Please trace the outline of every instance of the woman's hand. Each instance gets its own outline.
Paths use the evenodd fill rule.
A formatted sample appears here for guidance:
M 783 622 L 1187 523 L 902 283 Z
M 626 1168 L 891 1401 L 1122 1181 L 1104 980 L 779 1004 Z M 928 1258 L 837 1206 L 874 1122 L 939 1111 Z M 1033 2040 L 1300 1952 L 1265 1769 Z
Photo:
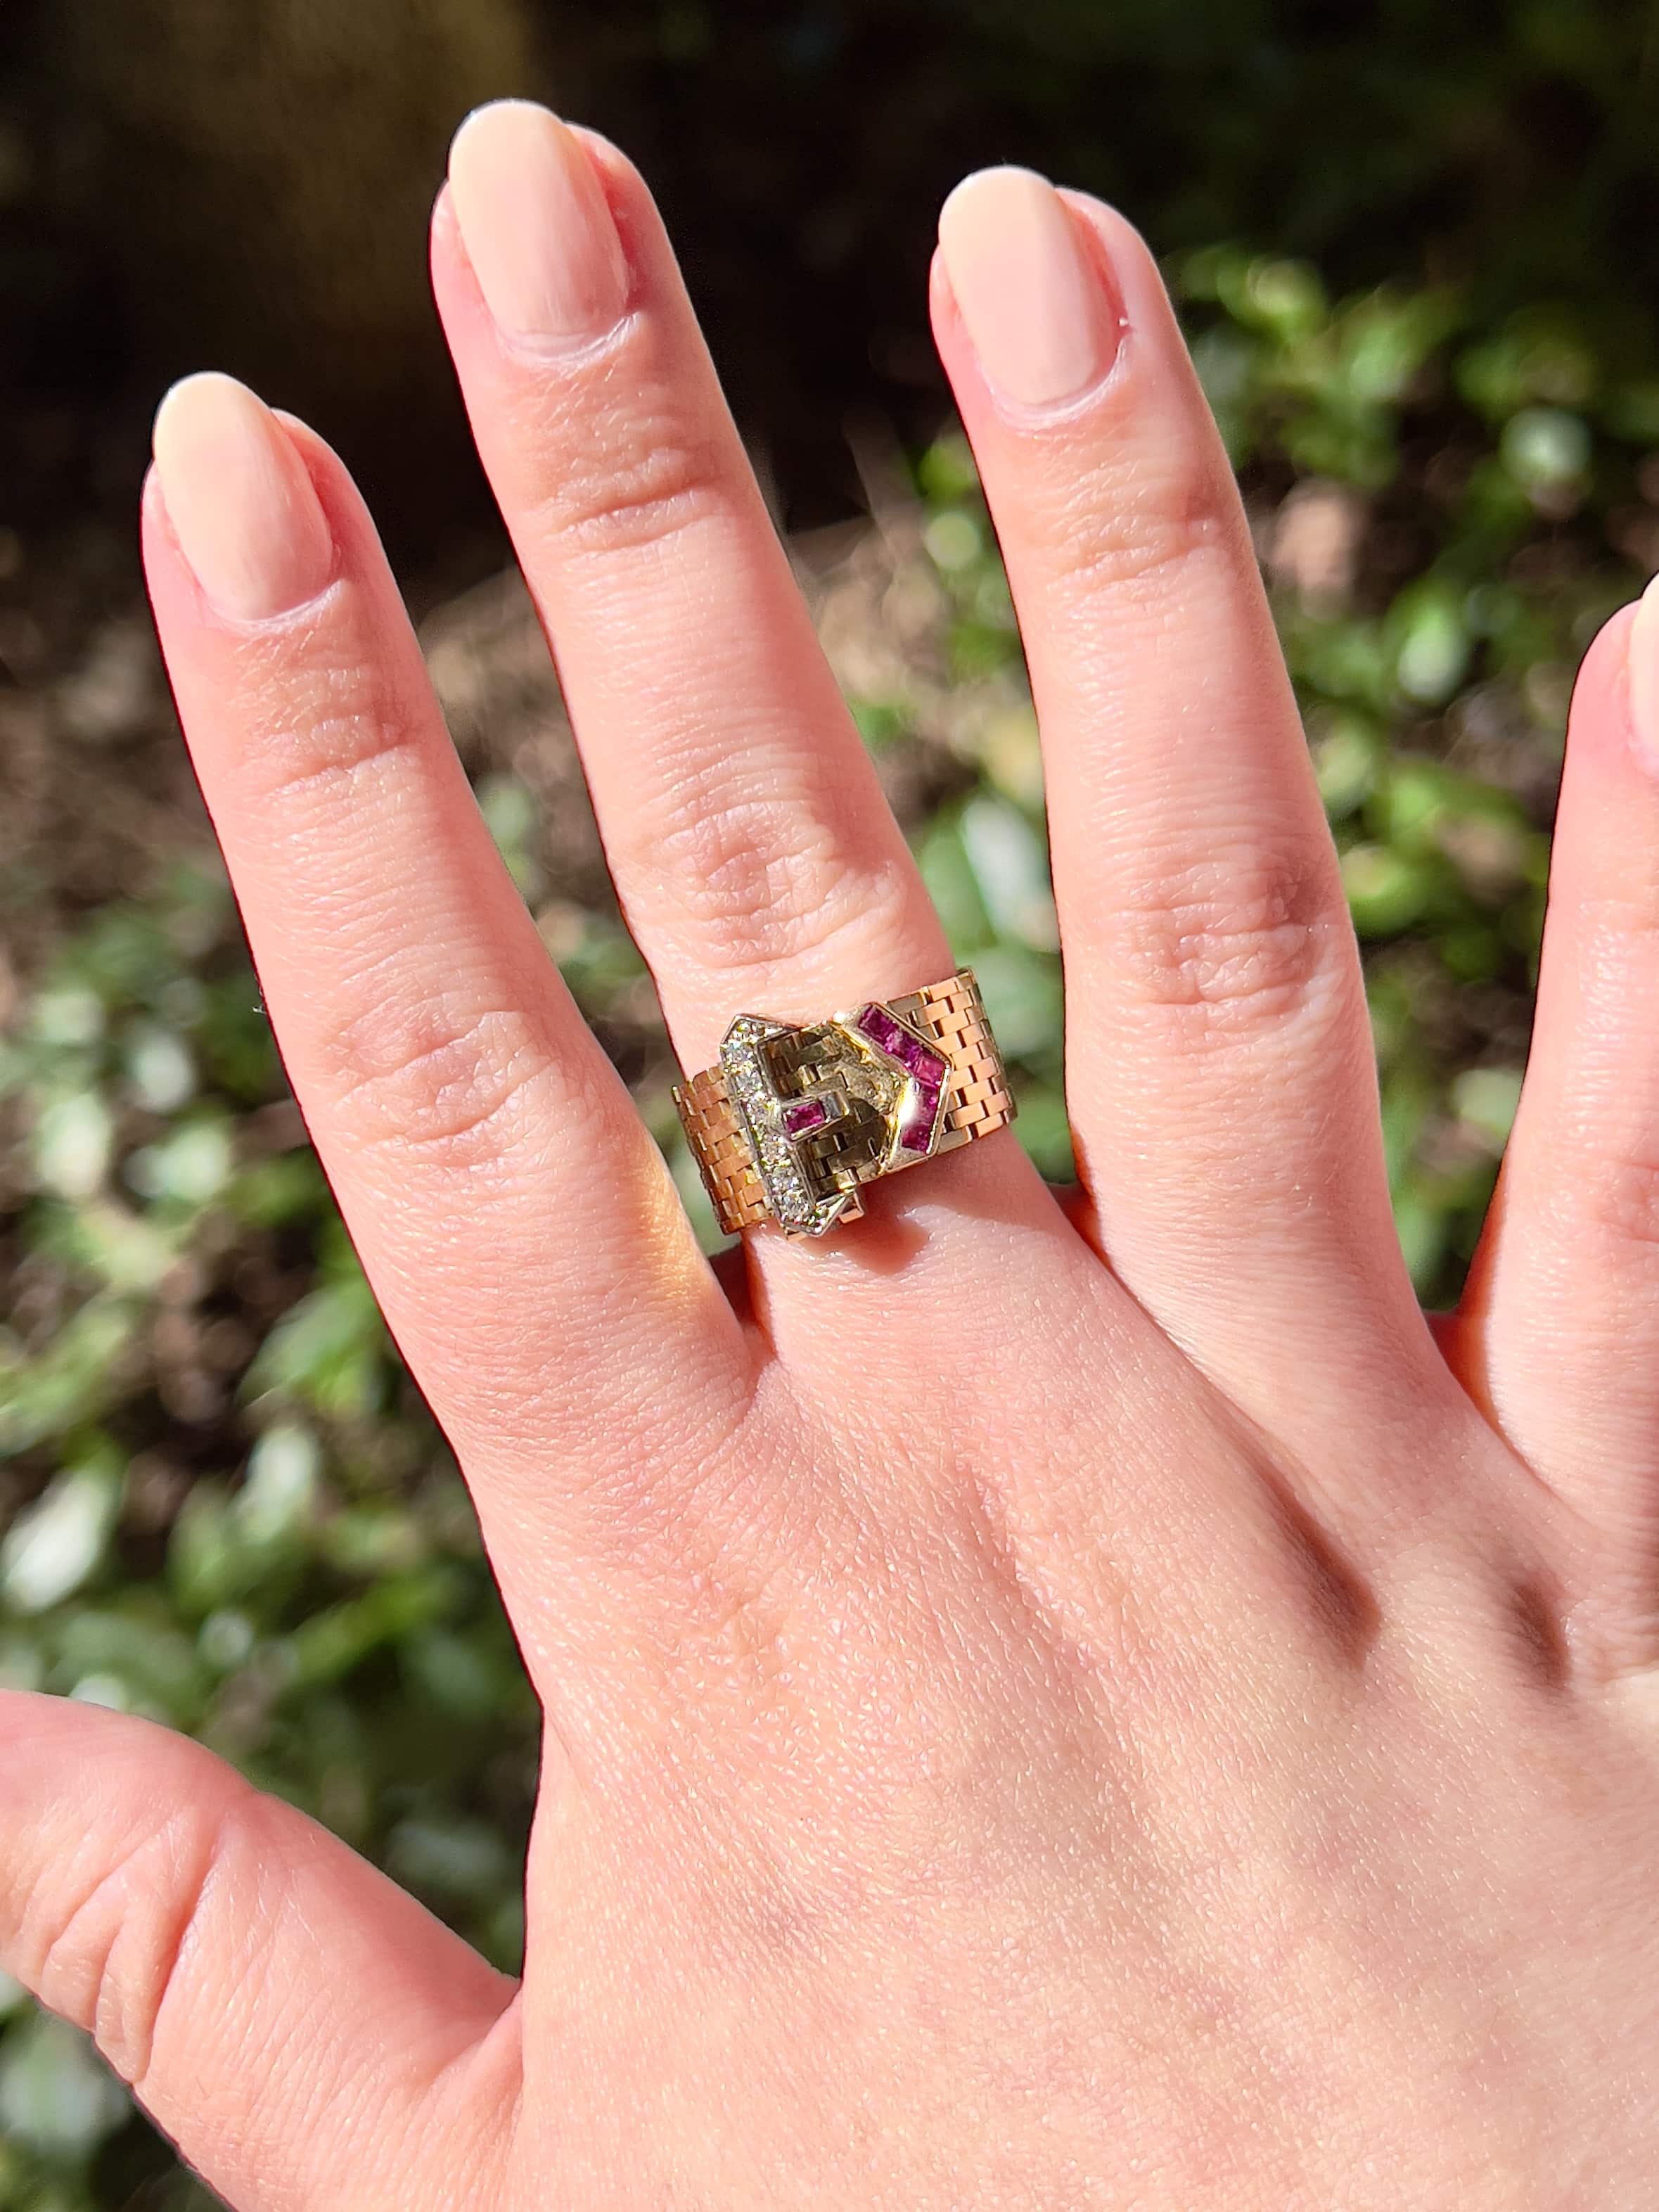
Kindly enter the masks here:
M 294 1084 L 390 1323 L 462 1460 L 548 1723 L 522 1985 L 507 1983 L 344 1847 L 188 1743 L 124 1718 L 16 1695 L 0 1703 L 0 1958 L 49 2004 L 87 2026 L 184 2153 L 241 2212 L 1133 2207 L 1149 2212 L 1650 2206 L 1659 2142 L 1659 635 L 1621 615 L 1592 649 L 1575 707 L 1534 1066 L 1470 1302 L 1436 1349 L 1390 1226 L 1364 993 L 1335 866 L 1231 476 L 1148 252 L 1115 214 L 1009 171 L 952 197 L 933 276 L 936 330 L 1001 533 L 1042 717 L 1068 987 L 1070 1099 L 1086 1204 L 1069 1218 L 1009 1138 L 972 1146 L 871 1190 L 867 1220 L 818 1246 L 757 1231 L 731 1295 L 700 1255 L 663 1164 L 549 961 L 471 801 L 367 514 L 322 443 L 220 378 L 187 383 L 162 409 L 144 511 L 145 551 L 167 661 Z M 435 286 L 477 440 L 554 645 L 619 889 L 686 1066 L 704 1066 L 740 1009 L 804 1019 L 948 973 L 940 928 L 816 645 L 639 177 L 608 144 L 512 105 L 468 123 L 434 226 Z

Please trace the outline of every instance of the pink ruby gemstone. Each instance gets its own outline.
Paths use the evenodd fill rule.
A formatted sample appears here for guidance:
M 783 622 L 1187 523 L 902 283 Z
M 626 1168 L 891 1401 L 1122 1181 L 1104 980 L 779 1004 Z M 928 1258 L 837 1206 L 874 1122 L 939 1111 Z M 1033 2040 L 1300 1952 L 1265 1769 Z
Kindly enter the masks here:
M 828 1121 L 828 1108 L 821 1097 L 811 1097 L 789 1103 L 785 1107 L 782 1118 L 787 1133 L 793 1139 L 799 1139 L 822 1128 Z
M 943 1090 L 943 1069 L 937 1077 L 917 1076 L 912 1108 L 899 1127 L 899 1142 L 905 1150 L 921 1152 L 927 1151 L 932 1141 Z
M 921 1085 L 941 1085 L 945 1073 L 943 1058 L 906 1029 L 878 1003 L 865 1007 L 858 1024 L 859 1030 L 902 1065 Z
M 884 1006 L 872 1002 L 862 1011 L 857 1024 L 858 1030 L 884 1051 L 896 1058 L 902 1041 L 906 1041 L 907 1033 Z
M 908 1030 L 880 1003 L 872 1003 L 863 1008 L 856 1025 L 860 1031 L 904 1068 L 914 1084 L 908 1109 L 898 1128 L 898 1143 L 907 1152 L 925 1154 L 933 1142 L 947 1073 L 945 1059 Z

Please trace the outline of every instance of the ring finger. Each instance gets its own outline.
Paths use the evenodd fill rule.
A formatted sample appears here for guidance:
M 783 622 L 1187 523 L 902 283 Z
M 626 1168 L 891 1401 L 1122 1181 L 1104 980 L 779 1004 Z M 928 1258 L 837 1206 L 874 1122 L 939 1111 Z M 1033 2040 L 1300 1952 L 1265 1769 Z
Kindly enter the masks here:
M 1389 1220 L 1370 1036 L 1358 962 L 1336 865 L 1231 470 L 1151 254 L 1120 216 L 1020 170 L 975 176 L 946 203 L 935 270 L 934 328 L 981 468 L 1023 626 L 1042 735 L 1068 990 L 1068 1083 L 1080 1164 L 1107 1254 L 1143 1304 L 1264 1423 L 1316 1422 L 1358 1382 L 1392 1395 L 1402 1359 L 1432 1384 L 1434 1363 Z

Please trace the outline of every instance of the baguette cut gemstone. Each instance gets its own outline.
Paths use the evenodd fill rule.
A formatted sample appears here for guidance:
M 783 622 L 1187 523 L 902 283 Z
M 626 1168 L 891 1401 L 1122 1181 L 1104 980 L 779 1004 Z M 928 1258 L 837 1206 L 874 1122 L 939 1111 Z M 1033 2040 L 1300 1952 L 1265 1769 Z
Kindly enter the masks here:
M 902 1058 L 901 1044 L 914 1042 L 902 1025 L 885 1006 L 878 1003 L 866 1005 L 859 1018 L 857 1026 L 860 1032 L 894 1058 Z
M 677 1085 L 674 1099 L 722 1231 L 744 1229 L 769 1218 L 789 1235 L 816 1237 L 863 1213 L 862 1186 L 1004 1127 L 1013 1117 L 1016 1105 L 970 970 L 886 1002 L 872 1000 L 818 1020 L 793 1024 L 761 1014 L 738 1014 L 722 1042 L 719 1065 Z
M 911 1103 L 900 1125 L 899 1137 L 901 1145 L 906 1150 L 925 1153 L 932 1145 L 942 1095 L 942 1081 L 928 1081 L 918 1077 L 913 1085 Z
M 925 1155 L 933 1145 L 948 1070 L 943 1055 L 916 1036 L 884 1006 L 872 1001 L 861 1011 L 856 1024 L 858 1030 L 905 1069 L 910 1078 L 906 1108 L 898 1125 L 897 1138 L 901 1150 Z

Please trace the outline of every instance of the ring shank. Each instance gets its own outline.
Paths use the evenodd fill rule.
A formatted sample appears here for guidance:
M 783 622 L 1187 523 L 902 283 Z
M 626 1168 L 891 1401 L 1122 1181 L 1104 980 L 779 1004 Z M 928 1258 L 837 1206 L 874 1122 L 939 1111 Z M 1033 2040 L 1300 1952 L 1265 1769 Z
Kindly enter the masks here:
M 1018 1111 L 1000 1052 L 987 1019 L 977 982 L 971 970 L 963 969 L 941 982 L 927 985 L 913 995 L 918 1024 L 936 1036 L 951 1067 L 945 1120 L 956 1141 L 964 1142 L 992 1134 L 1010 1125 Z M 904 1018 L 913 1003 L 908 999 L 895 1002 L 894 1011 Z M 947 1149 L 952 1139 L 948 1135 L 939 1149 Z
M 718 1062 L 676 1088 L 673 1098 L 722 1234 L 731 1235 L 769 1219 L 771 1211 L 755 1164 L 749 1140 L 728 1091 L 726 1071 Z
M 1000 1049 L 991 1031 L 973 973 L 966 969 L 886 1003 L 892 1012 L 935 1041 L 947 1064 L 945 1103 L 935 1154 L 995 1133 L 1012 1122 L 1017 1109 Z M 742 1119 L 728 1091 L 726 1069 L 719 1063 L 678 1085 L 673 1097 L 722 1233 L 734 1234 L 774 1218 Z

